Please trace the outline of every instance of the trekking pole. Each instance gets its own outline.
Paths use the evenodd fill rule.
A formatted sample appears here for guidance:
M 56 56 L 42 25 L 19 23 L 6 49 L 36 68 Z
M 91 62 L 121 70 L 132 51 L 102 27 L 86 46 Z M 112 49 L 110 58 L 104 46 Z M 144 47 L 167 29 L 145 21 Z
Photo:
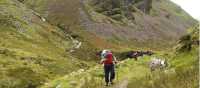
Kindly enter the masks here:
M 118 73 L 119 65 L 116 64 L 116 72 L 117 78 L 117 82 L 119 82 Z
M 101 76 L 101 83 L 100 84 L 102 88 L 103 88 L 103 78 L 104 78 L 102 74 Z
M 103 86 L 104 84 L 104 74 L 105 76 L 104 71 L 102 71 L 101 80 L 101 84 L 102 88 L 105 86 Z

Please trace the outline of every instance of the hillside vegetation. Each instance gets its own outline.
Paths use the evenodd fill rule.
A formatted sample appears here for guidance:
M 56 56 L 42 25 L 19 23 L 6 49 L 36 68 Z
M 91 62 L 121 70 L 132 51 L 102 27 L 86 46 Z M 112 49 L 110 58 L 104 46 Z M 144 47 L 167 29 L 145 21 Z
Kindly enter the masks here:
M 82 60 L 73 57 L 69 52 L 70 49 L 73 45 L 72 41 L 67 34 L 57 27 L 53 26 L 47 22 L 43 22 L 35 13 L 37 13 L 28 8 L 24 5 L 18 1 L 14 0 L 0 0 L 0 39 L 0 88 L 34 88 L 39 85 L 43 84 L 46 80 L 54 78 L 58 76 L 61 76 L 79 68 L 87 68 L 88 66 L 86 62 Z

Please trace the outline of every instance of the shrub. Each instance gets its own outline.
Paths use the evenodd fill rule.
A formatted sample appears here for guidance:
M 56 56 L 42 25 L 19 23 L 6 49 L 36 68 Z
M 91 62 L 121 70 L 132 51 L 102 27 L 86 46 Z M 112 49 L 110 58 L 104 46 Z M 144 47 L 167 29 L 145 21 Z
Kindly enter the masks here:
M 112 8 L 112 12 L 113 16 L 115 14 L 121 14 L 121 9 L 119 8 L 114 8 L 113 10 Z
M 122 16 L 121 14 L 116 14 L 112 16 L 111 17 L 111 18 L 117 20 L 117 21 L 121 21 L 123 17 Z

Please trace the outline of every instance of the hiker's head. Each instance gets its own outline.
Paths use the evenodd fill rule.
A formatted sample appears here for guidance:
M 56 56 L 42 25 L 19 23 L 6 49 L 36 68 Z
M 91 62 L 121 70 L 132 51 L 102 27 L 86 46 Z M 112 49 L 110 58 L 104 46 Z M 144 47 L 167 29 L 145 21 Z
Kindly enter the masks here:
M 107 53 L 111 50 L 105 49 L 101 51 L 104 53 Z
M 101 54 L 102 53 L 107 53 L 107 51 L 109 50 L 106 49 L 102 50 Z

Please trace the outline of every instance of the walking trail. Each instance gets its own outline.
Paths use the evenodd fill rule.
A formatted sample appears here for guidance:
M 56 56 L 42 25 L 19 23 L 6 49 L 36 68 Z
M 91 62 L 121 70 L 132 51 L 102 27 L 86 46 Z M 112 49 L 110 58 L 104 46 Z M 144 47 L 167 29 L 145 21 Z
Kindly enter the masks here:
M 121 81 L 119 82 L 121 83 L 119 83 L 113 86 L 115 87 L 112 88 L 127 88 L 128 84 L 128 78 L 126 78 Z

